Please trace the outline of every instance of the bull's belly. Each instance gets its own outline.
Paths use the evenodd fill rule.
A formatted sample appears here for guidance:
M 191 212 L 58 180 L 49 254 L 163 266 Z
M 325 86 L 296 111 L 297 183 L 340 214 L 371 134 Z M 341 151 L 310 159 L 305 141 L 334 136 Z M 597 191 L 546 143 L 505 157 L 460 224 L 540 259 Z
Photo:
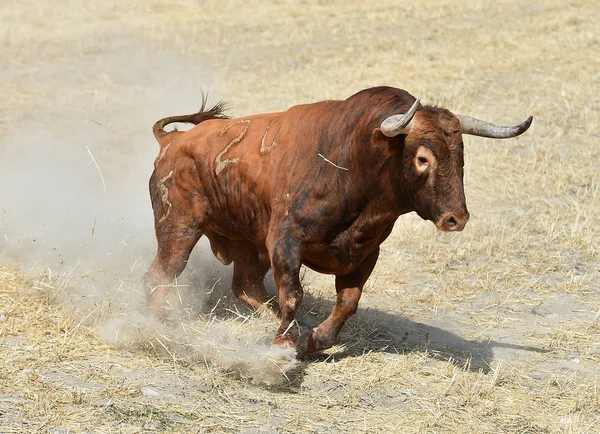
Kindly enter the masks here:
M 326 246 L 326 247 L 307 249 L 301 259 L 304 265 L 319 273 L 338 275 L 343 276 L 348 274 L 358 267 L 368 255 L 372 253 L 376 247 L 369 247 L 358 249 L 351 249 L 346 246 L 340 248 L 333 246 Z M 258 246 L 249 240 L 236 239 L 232 239 L 214 232 L 204 233 L 209 240 L 212 251 L 216 258 L 225 265 L 228 265 L 235 260 L 236 254 L 236 249 L 242 246 L 245 250 L 249 245 L 253 245 L 257 251 L 259 259 L 262 265 L 269 265 L 270 261 L 266 247 L 262 244 Z
M 319 273 L 337 275 L 341 276 L 346 275 L 353 271 L 357 267 L 353 264 L 349 264 L 342 266 L 333 266 L 330 264 L 316 263 L 309 260 L 304 260 L 303 264 L 309 268 Z
M 392 225 L 365 237 L 364 232 L 356 231 L 344 231 L 338 234 L 329 244 L 323 240 L 307 240 L 300 247 L 299 251 L 301 263 L 319 273 L 343 276 L 349 274 L 362 264 L 365 259 L 377 249 L 381 243 L 390 233 Z M 246 231 L 231 231 L 232 228 L 221 225 L 211 224 L 204 233 L 210 241 L 213 253 L 223 264 L 227 265 L 236 260 L 236 250 L 256 249 L 256 253 L 261 266 L 270 267 L 270 258 L 266 246 L 266 230 Z M 260 225 L 261 229 L 267 225 Z
M 256 254 L 261 267 L 270 267 L 270 259 L 266 248 L 264 242 L 257 245 L 256 240 L 248 239 L 248 237 L 234 236 L 230 237 L 214 231 L 208 231 L 203 234 L 209 239 L 212 252 L 219 261 L 225 265 L 228 265 L 235 261 L 236 257 L 240 254 L 248 251 L 248 249 L 256 249 Z
M 339 247 L 330 245 L 323 248 L 313 250 L 304 255 L 302 259 L 303 264 L 317 272 L 325 274 L 331 274 L 341 276 L 349 274 L 362 264 L 362 263 L 377 247 L 376 245 L 360 246 L 345 246 Z

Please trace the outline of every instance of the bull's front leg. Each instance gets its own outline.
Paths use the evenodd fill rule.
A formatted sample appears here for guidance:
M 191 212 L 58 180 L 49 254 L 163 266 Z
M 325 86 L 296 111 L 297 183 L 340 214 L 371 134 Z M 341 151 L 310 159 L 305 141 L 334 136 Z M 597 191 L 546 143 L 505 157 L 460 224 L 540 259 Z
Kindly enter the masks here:
M 299 327 L 295 320 L 296 313 L 301 304 L 303 297 L 303 291 L 299 277 L 301 265 L 300 246 L 300 242 L 292 238 L 285 237 L 284 239 L 280 238 L 270 243 L 269 251 L 271 258 L 271 265 L 275 282 L 278 290 L 279 302 L 281 317 L 281 323 L 279 328 L 276 333 L 273 344 L 285 347 L 291 347 L 295 348 Z
M 334 344 L 339 333 L 346 320 L 356 312 L 363 288 L 370 275 L 373 270 L 378 258 L 379 252 L 379 247 L 374 252 L 369 255 L 357 268 L 347 275 L 343 276 L 336 276 L 336 283 L 337 299 L 332 311 L 328 318 L 315 329 L 309 336 L 307 344 L 307 352 L 310 353 L 329 348 Z

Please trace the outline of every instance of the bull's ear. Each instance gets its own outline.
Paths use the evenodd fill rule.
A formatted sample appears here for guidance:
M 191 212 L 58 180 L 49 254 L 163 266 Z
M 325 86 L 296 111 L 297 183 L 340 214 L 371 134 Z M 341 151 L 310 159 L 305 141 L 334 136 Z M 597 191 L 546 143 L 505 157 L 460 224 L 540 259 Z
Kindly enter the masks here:
M 372 131 L 371 142 L 371 149 L 377 149 L 378 155 L 385 159 L 391 158 L 394 155 L 403 150 L 404 146 L 404 140 L 401 139 L 401 136 L 393 137 L 388 137 L 382 132 L 380 128 L 376 128 Z
M 386 135 L 378 126 L 372 132 L 372 143 L 379 142 L 386 142 L 391 144 L 398 145 L 404 141 L 400 139 L 404 136 L 400 135 L 391 137 Z
M 372 141 L 373 143 L 380 142 L 388 142 L 391 140 L 389 139 L 394 139 L 397 137 L 390 137 L 385 134 L 379 127 L 377 127 L 373 130 L 372 135 Z

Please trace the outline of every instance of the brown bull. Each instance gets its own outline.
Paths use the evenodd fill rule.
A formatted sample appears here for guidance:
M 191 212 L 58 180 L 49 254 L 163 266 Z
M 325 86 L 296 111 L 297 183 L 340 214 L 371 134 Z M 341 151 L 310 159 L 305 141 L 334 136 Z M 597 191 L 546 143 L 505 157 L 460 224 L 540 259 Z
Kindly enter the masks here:
M 222 113 L 222 105 L 191 115 L 165 118 L 155 124 L 153 130 L 161 148 L 149 183 L 159 249 L 146 277 L 149 308 L 160 317 L 169 285 L 183 270 L 194 246 L 203 234 L 209 238 L 214 255 L 225 264 L 234 263 L 232 292 L 256 309 L 267 304 L 268 298 L 263 282 L 266 273 L 271 267 L 278 291 L 281 324 L 274 338 L 275 345 L 295 346 L 298 333 L 293 321 L 304 296 L 298 272 L 303 264 L 319 272 L 336 275 L 337 300 L 329 317 L 308 336 L 308 352 L 332 347 L 344 322 L 356 311 L 361 292 L 377 261 L 380 245 L 389 235 L 399 215 L 415 211 L 422 219 L 431 220 L 441 231 L 461 231 L 469 219 L 463 188 L 463 133 L 494 138 L 516 137 L 529 129 L 532 118 L 517 126 L 498 126 L 436 107 L 424 106 L 406 91 L 390 87 L 365 89 L 343 101 L 327 101 L 292 107 L 288 111 L 230 119 Z M 175 121 L 198 125 L 187 132 L 165 132 L 164 127 Z

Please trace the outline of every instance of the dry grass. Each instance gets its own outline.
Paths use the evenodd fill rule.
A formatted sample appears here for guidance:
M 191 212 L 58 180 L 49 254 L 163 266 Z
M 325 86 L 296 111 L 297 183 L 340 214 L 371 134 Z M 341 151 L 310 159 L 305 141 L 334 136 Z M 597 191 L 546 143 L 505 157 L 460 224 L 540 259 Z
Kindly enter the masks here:
M 341 334 L 341 343 L 322 357 L 303 361 L 276 385 L 254 384 L 243 361 L 218 358 L 233 352 L 222 342 L 265 342 L 275 324 L 228 303 L 204 305 L 203 315 L 152 332 L 129 351 L 106 345 L 94 332 L 111 311 L 106 304 L 61 302 L 79 292 L 77 279 L 32 276 L 27 267 L 0 266 L 0 432 L 341 432 L 598 432 L 600 428 L 599 362 L 600 358 L 600 163 L 600 31 L 600 9 L 592 1 L 470 2 L 461 5 L 441 0 L 402 5 L 385 1 L 370 5 L 358 2 L 258 3 L 182 1 L 168 7 L 157 1 L 89 4 L 66 0 L 60 8 L 25 0 L 0 7 L 0 25 L 5 63 L 0 68 L 2 151 L 28 144 L 11 141 L 25 125 L 63 139 L 84 124 L 86 137 L 110 130 L 109 146 L 89 146 L 106 178 L 107 190 L 115 187 L 106 163 L 148 148 L 150 165 L 156 151 L 148 129 L 157 118 L 198 108 L 201 87 L 226 100 L 238 115 L 284 109 L 293 104 L 329 98 L 343 98 L 366 86 L 386 84 L 402 87 L 429 103 L 501 123 L 512 123 L 534 114 L 534 126 L 525 136 L 505 142 L 466 138 L 466 192 L 472 218 L 464 233 L 448 236 L 412 215 L 402 217 L 387 242 L 358 312 Z M 308 324 L 327 315 L 333 295 L 331 279 L 307 272 L 304 281 L 309 292 L 302 321 Z M 210 327 L 220 322 L 233 331 L 225 340 Z M 2 203 L 0 207 L 7 214 L 17 205 Z M 205 363 L 197 354 L 210 354 Z

